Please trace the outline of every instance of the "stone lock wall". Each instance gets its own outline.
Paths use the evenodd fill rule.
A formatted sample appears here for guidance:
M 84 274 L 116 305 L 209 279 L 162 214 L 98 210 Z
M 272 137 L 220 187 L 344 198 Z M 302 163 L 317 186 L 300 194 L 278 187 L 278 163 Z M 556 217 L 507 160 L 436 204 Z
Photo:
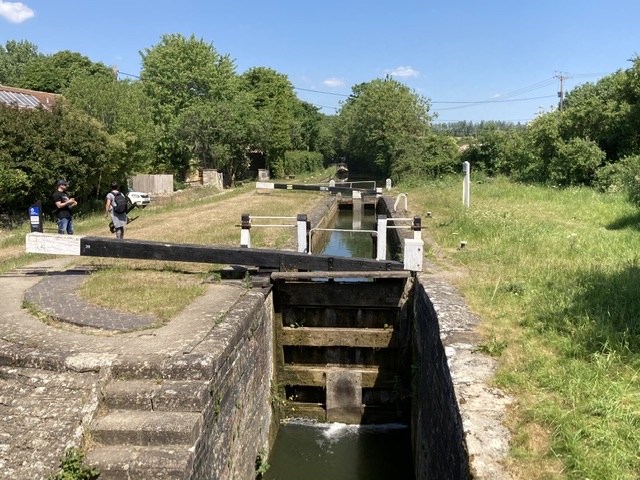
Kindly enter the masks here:
M 225 342 L 225 350 L 219 358 L 221 362 L 210 385 L 211 399 L 203 415 L 203 432 L 196 444 L 191 480 L 227 479 L 255 479 L 256 458 L 259 453 L 269 453 L 269 431 L 272 420 L 271 403 L 271 381 L 273 374 L 272 314 L 273 310 L 272 297 L 264 292 L 252 291 L 243 297 L 224 320 L 231 337 L 223 335 L 217 341 L 212 337 L 211 342 Z
M 413 371 L 413 403 L 412 424 L 415 474 L 416 478 L 453 478 L 461 480 L 470 478 L 468 458 L 462 421 L 460 414 L 444 347 L 440 337 L 440 330 L 437 313 L 422 284 L 416 281 L 414 288 L 413 348 L 415 365 Z

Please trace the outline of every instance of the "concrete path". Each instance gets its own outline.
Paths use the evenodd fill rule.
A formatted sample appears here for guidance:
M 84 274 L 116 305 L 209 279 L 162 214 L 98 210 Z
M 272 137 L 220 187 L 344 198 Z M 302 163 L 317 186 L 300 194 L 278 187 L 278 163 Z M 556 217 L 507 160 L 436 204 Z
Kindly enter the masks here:
M 56 469 L 65 448 L 79 444 L 84 429 L 96 411 L 104 367 L 124 369 L 129 368 L 146 368 L 163 370 L 168 376 L 177 369 L 207 369 L 211 366 L 206 354 L 197 348 L 214 326 L 246 291 L 242 286 L 226 284 L 209 284 L 206 294 L 195 301 L 180 314 L 161 328 L 149 328 L 153 318 L 108 310 L 90 305 L 78 299 L 73 290 L 86 275 L 86 271 L 69 266 L 74 259 L 63 257 L 44 261 L 0 276 L 0 414 L 0 479 L 45 479 Z M 64 328 L 64 324 L 48 325 L 22 307 L 25 299 L 54 318 L 70 321 L 75 327 Z

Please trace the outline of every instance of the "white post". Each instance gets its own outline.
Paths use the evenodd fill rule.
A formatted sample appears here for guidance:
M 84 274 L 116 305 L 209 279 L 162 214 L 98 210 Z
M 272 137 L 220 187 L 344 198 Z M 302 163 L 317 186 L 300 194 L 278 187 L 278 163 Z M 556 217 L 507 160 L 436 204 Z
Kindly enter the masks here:
M 422 240 L 414 239 L 404 239 L 404 250 L 403 254 L 404 264 L 404 269 L 407 270 L 420 272 L 422 271 L 423 261 L 424 242 Z
M 309 253 L 308 244 L 308 225 L 307 218 L 306 214 L 298 214 L 296 222 L 297 230 L 297 237 L 298 253 Z
M 386 256 L 387 228 L 387 219 L 386 215 L 379 215 L 377 221 L 377 239 L 376 260 L 386 260 Z
M 242 214 L 241 217 L 241 248 L 251 248 L 251 241 L 250 234 L 251 222 L 249 214 Z
M 386 179 L 385 185 L 385 189 L 388 191 L 391 190 L 392 186 L 392 182 L 391 179 Z
M 466 160 L 463 164 L 464 179 L 463 182 L 463 203 L 465 208 L 469 208 L 470 204 L 470 163 Z
M 362 195 L 360 191 L 356 191 L 354 190 L 352 194 L 352 202 L 353 200 L 352 211 L 353 215 L 352 218 L 352 230 L 358 230 L 362 229 L 362 216 L 363 212 Z

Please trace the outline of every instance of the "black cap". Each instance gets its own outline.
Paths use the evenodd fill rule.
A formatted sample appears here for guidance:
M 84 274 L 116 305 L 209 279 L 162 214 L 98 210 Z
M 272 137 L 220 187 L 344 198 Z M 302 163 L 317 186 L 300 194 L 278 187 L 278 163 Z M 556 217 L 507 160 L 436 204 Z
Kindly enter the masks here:
M 57 186 L 66 185 L 68 185 L 68 182 L 66 180 L 62 180 L 62 179 L 57 181 Z

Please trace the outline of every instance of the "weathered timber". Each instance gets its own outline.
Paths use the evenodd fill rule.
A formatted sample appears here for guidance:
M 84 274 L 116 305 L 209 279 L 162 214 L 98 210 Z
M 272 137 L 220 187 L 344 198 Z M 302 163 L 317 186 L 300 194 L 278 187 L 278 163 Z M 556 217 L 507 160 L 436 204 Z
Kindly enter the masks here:
M 402 324 L 400 321 L 400 311 L 391 309 L 342 308 L 324 307 L 305 307 L 300 308 L 292 307 L 282 307 L 282 326 L 326 327 L 359 328 L 383 328 L 391 326 L 401 328 Z
M 309 254 L 269 249 L 251 249 L 236 247 L 225 247 L 190 244 L 177 244 L 135 240 L 125 240 L 97 237 L 82 237 L 80 241 L 80 255 L 84 256 L 140 259 L 222 264 L 235 264 L 277 269 L 282 271 L 295 269 L 311 271 L 339 270 L 344 271 L 380 271 L 403 270 L 403 263 L 395 261 L 378 261 L 371 259 Z
M 279 382 L 285 385 L 294 385 L 320 387 L 324 387 L 326 382 L 325 375 L 330 367 L 320 366 L 316 367 L 312 366 L 287 365 L 280 371 Z M 352 367 L 362 374 L 362 388 L 393 388 L 397 382 L 397 373 L 392 369 L 384 370 L 378 366 L 364 367 Z
M 393 338 L 393 328 L 388 328 L 384 329 L 372 328 L 363 329 L 359 328 L 315 328 L 299 327 L 295 328 L 287 327 L 283 327 L 281 333 L 281 340 L 283 345 L 302 346 L 338 346 L 372 348 L 384 348 L 397 347 L 398 342 Z
M 284 411 L 285 417 L 292 418 L 304 418 L 320 422 L 326 422 L 326 411 L 323 404 L 287 401 L 284 407 Z
M 292 306 L 298 307 L 309 306 L 358 308 L 377 309 L 375 308 L 394 309 L 401 307 L 404 302 L 404 283 L 399 281 L 385 282 L 380 279 L 375 282 L 317 282 L 313 284 L 313 288 L 309 288 L 309 283 L 301 282 L 278 282 L 276 293 L 276 304 L 281 308 Z
M 375 189 L 364 189 L 347 187 L 314 185 L 296 184 L 282 184 L 267 182 L 256 182 L 256 189 L 280 189 L 293 190 L 316 191 L 328 192 L 333 194 L 352 195 L 354 191 L 358 192 L 362 195 L 371 195 L 376 196 L 379 192 Z
M 326 411 L 324 405 L 300 402 L 287 401 L 284 409 L 286 417 L 302 417 L 321 422 L 327 421 L 326 416 Z M 367 424 L 376 424 L 397 422 L 399 418 L 395 407 L 373 407 L 368 405 L 363 407 L 363 411 L 361 421 L 356 423 Z
M 334 271 L 330 272 L 273 272 L 271 275 L 272 280 L 283 280 L 287 281 L 300 280 L 329 279 L 354 278 L 364 278 L 369 279 L 386 278 L 384 279 L 392 278 L 397 279 L 408 278 L 412 276 L 414 272 L 408 271 L 394 271 L 384 272 L 380 271 L 358 272 L 349 272 Z

